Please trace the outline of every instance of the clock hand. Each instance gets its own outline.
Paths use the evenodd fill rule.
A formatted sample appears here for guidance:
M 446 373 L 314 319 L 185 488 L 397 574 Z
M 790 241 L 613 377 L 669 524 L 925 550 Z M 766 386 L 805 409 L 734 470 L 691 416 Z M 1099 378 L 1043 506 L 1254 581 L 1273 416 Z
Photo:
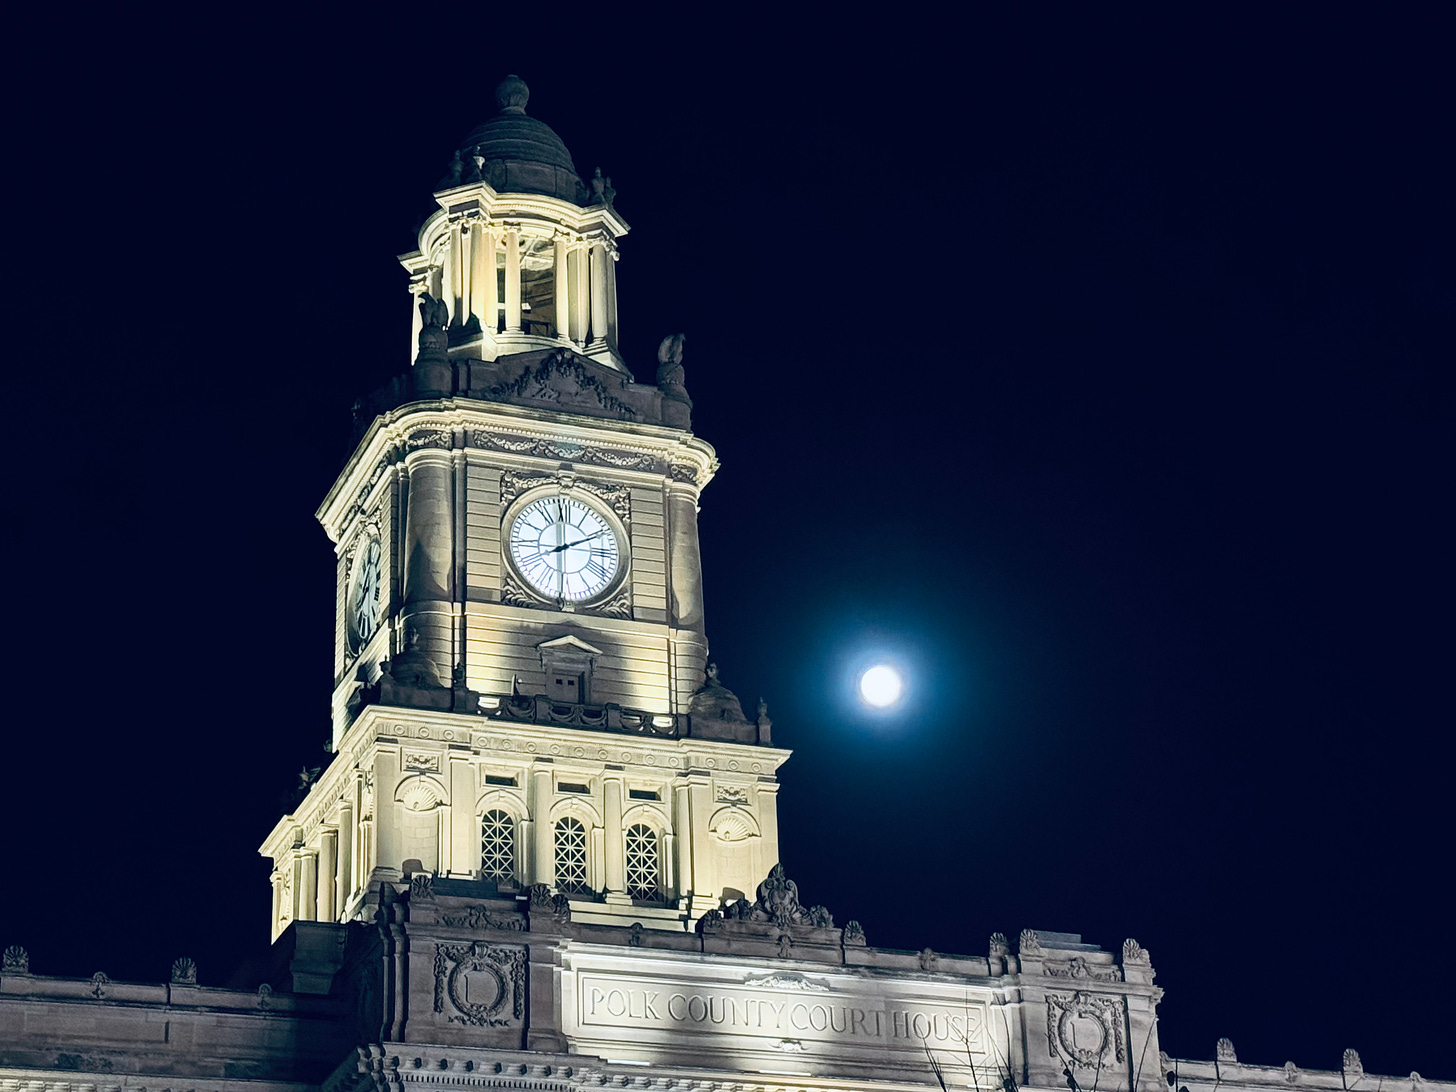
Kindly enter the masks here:
M 571 543 L 567 543 L 554 548 L 549 552 L 554 553 L 558 553 L 582 544 L 589 541 L 605 532 L 598 531 L 584 538 Z

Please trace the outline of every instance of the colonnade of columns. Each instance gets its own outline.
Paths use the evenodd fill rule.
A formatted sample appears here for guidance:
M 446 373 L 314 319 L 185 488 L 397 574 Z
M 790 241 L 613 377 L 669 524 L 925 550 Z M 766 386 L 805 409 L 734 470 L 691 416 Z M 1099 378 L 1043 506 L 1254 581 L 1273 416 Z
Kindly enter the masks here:
M 372 871 L 374 858 L 374 820 L 369 817 L 356 819 L 363 811 L 365 789 L 363 777 L 360 773 L 349 785 L 344 797 L 337 803 L 332 824 L 320 827 L 316 845 L 296 845 L 288 857 L 276 859 L 271 879 L 273 890 L 273 933 L 275 937 L 291 920 L 337 922 L 349 909 L 349 905 Z
M 523 278 L 523 250 L 530 247 L 536 255 L 549 250 L 552 332 L 531 327 L 529 334 L 575 345 L 583 350 L 617 345 L 616 246 L 606 234 L 590 237 L 555 230 L 548 234 L 520 223 L 488 221 L 480 217 L 456 220 L 450 227 L 447 242 L 438 262 L 417 273 L 411 284 L 412 295 L 427 293 L 445 301 L 451 316 L 451 329 L 478 330 L 491 337 L 526 334 L 530 319 Z M 415 306 L 412 317 L 410 355 L 414 358 L 422 321 Z

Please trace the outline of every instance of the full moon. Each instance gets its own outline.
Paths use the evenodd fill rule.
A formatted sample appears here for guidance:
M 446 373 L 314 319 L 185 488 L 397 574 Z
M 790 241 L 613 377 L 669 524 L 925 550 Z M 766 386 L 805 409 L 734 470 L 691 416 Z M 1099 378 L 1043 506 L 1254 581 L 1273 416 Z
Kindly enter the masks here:
M 891 705 L 899 698 L 902 686 L 900 677 L 894 669 L 885 665 L 877 665 L 867 670 L 861 678 L 859 686 L 862 697 L 868 704 L 878 707 L 885 707 Z

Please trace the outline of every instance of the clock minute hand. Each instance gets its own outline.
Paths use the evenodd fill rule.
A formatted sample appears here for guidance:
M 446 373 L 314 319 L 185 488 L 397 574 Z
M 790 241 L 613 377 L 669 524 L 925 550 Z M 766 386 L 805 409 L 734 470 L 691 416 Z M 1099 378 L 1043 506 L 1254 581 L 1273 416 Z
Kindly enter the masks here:
M 603 533 L 602 531 L 598 531 L 582 539 L 555 547 L 549 552 L 554 553 L 559 553 L 589 541 Z

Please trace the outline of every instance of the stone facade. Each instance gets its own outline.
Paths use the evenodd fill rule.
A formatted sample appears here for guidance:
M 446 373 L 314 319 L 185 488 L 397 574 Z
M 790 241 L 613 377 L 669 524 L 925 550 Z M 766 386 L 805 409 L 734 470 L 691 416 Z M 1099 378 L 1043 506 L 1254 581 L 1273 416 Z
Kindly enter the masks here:
M 805 899 L 779 863 L 776 774 L 790 753 L 774 747 L 765 706 L 751 720 L 707 659 L 696 508 L 718 461 L 691 431 L 680 336 L 663 340 L 656 386 L 634 383 L 618 355 L 614 261 L 627 224 L 615 213 L 609 179 L 577 179 L 556 134 L 526 114 L 526 87 L 512 77 L 498 91 L 501 116 L 473 132 L 455 157 L 415 252 L 403 258 L 414 297 L 410 372 L 364 402 L 357 447 L 317 515 L 338 550 L 333 762 L 302 777 L 298 799 L 261 845 L 272 864 L 271 950 L 218 986 L 183 956 L 162 985 L 36 976 L 24 948 L 8 948 L 0 965 L 0 1090 L 242 1090 L 691 1088 L 732 1092 L 955 1087 L 1199 1092 L 1271 1088 L 1456 1090 L 1456 1083 L 1367 1075 L 1353 1049 L 1328 1071 L 1244 1064 L 1225 1038 L 1210 1061 L 1173 1060 L 1159 1049 L 1153 961 L 1133 939 L 1111 954 L 1068 934 L 1023 929 L 1014 945 L 997 932 L 978 956 L 874 948 L 859 925 Z

